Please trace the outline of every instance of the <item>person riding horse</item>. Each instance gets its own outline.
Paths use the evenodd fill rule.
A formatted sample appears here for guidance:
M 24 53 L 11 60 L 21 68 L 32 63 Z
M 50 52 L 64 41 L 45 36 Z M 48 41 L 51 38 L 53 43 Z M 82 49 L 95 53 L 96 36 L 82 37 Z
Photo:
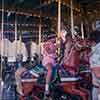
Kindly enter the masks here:
M 57 49 L 55 43 L 56 43 L 55 32 L 51 31 L 47 32 L 49 33 L 45 33 L 44 41 L 43 48 L 43 58 L 42 63 L 45 68 L 46 66 L 47 72 L 46 80 L 45 89 L 45 93 L 47 96 L 50 92 L 49 88 L 49 84 L 51 80 L 52 74 L 52 70 L 54 66 L 55 68 L 56 64 L 56 56 L 57 58 L 56 51 Z

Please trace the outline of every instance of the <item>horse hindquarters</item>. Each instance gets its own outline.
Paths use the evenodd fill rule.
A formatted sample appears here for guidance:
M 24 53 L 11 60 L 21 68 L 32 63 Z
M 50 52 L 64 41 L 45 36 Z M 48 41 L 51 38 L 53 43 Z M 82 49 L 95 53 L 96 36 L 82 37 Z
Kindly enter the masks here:
M 72 95 L 81 96 L 82 98 L 82 100 L 87 100 L 88 93 L 87 95 L 86 91 L 83 91 L 79 89 L 78 90 L 76 86 L 80 83 L 76 82 L 67 82 L 65 83 L 61 83 L 60 85 L 64 90 L 65 93 L 68 93 Z

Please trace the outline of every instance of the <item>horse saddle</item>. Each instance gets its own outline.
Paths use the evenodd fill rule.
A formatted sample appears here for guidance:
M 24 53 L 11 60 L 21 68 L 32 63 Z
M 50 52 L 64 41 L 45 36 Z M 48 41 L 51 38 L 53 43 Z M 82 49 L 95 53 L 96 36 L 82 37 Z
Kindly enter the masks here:
M 45 82 L 47 71 L 45 67 L 41 65 L 38 65 L 36 66 L 23 75 L 22 79 L 24 82 L 27 81 L 29 82 L 35 80 L 33 81 L 39 84 L 45 84 Z M 62 67 L 60 72 L 58 74 L 58 72 L 56 67 L 53 67 L 52 72 L 51 83 L 56 82 L 54 81 L 58 79 L 58 81 L 63 82 L 69 82 L 78 81 L 82 78 L 78 76 L 73 76 L 67 71 Z
M 77 75 L 75 76 L 74 76 L 67 71 L 63 68 L 62 67 L 60 74 L 60 81 L 63 82 L 75 82 L 81 80 L 81 77 Z
M 35 82 L 37 82 L 39 84 L 45 84 L 45 82 L 47 71 L 45 67 L 41 65 L 38 65 L 36 66 L 30 70 L 26 72 L 22 75 L 22 81 L 25 82 L 25 81 L 30 82 L 34 77 Z M 57 71 L 56 67 L 53 67 L 52 72 L 51 82 L 54 82 L 52 81 L 56 80 L 57 76 Z

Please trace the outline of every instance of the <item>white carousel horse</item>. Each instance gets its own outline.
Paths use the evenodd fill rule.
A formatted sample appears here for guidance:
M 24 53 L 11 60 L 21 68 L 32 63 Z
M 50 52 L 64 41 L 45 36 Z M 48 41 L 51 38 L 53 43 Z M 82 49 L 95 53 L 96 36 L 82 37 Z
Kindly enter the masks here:
M 13 41 L 12 46 L 12 50 L 10 50 L 10 51 L 12 55 L 10 56 L 16 59 L 17 54 L 22 54 L 23 56 L 23 61 L 26 61 L 28 56 L 27 50 L 25 44 L 19 40 L 15 41 Z
M 2 54 L 0 55 L 5 56 L 7 57 L 11 55 L 11 51 L 10 53 L 11 49 L 12 44 L 11 41 L 5 38 L 6 39 L 2 39 L 4 40 L 0 42 L 0 53 L 1 53 L 1 49 L 3 49 L 3 55 Z M 3 41 L 3 46 L 2 44 Z

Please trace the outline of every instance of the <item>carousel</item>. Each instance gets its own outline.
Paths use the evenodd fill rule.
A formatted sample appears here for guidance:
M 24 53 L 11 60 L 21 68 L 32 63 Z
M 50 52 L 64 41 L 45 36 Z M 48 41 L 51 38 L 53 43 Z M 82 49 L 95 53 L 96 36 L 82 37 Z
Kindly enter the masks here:
M 0 27 L 1 25 L 0 32 L 0 66 L 1 64 L 0 71 L 0 100 L 100 100 L 98 99 L 93 99 L 93 95 L 92 91 L 94 86 L 93 83 L 93 76 L 91 71 L 89 59 L 89 55 L 91 51 L 91 43 L 89 40 L 89 36 L 92 31 L 96 29 L 96 25 L 100 24 L 100 1 L 98 0 L 40 0 L 0 0 Z M 56 67 L 53 67 L 51 73 L 52 78 L 49 84 L 50 91 L 49 95 L 45 95 L 45 90 L 46 78 L 49 70 L 45 68 L 42 62 L 43 61 L 44 53 L 43 49 L 44 49 L 45 40 L 48 40 L 47 36 L 55 38 L 56 52 Z M 44 63 L 48 62 L 47 58 Z M 49 49 L 53 49 L 52 45 Z M 48 46 L 52 44 L 48 44 Z

